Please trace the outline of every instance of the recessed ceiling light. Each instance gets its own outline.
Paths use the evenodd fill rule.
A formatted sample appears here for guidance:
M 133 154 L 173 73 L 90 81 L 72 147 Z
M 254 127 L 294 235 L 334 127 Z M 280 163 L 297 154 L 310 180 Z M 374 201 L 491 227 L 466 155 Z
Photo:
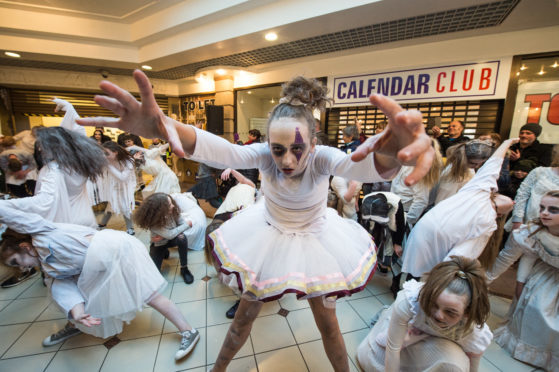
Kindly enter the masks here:
M 273 41 L 277 40 L 278 37 L 276 33 L 272 32 L 270 32 L 265 35 L 265 39 L 269 41 Z
M 554 60 L 554 64 L 550 66 L 553 68 L 557 68 L 559 65 L 556 60 L 555 62 Z
M 528 67 L 523 64 L 520 68 L 521 71 L 526 70 Z
M 251 93 L 252 95 L 252 91 L 251 91 L 246 92 L 250 95 Z
M 223 76 L 221 75 L 225 75 L 226 71 L 223 69 L 217 69 L 216 72 L 217 74 Z
M 20 58 L 21 56 L 20 54 L 13 52 L 6 51 L 4 54 L 8 56 L 16 58 Z
M 152 70 L 152 67 L 148 65 L 142 65 L 141 68 L 145 70 Z

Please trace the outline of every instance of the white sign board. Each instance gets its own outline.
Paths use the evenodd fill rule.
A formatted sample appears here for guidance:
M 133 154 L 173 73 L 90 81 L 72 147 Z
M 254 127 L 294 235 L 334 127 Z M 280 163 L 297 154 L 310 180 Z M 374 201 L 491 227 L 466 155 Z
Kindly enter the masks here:
M 525 82 L 519 84 L 514 114 L 509 137 L 517 137 L 521 127 L 528 123 L 535 123 L 542 126 L 542 133 L 538 138 L 539 142 L 551 144 L 559 144 L 559 81 L 546 81 L 542 82 Z
M 417 69 L 404 70 L 348 76 L 339 76 L 329 78 L 330 89 L 333 100 L 333 106 L 348 106 L 369 105 L 369 96 L 374 93 L 381 94 L 402 102 L 441 101 L 472 99 L 496 99 L 505 98 L 510 72 L 512 57 L 498 60 L 479 63 L 469 63 Z

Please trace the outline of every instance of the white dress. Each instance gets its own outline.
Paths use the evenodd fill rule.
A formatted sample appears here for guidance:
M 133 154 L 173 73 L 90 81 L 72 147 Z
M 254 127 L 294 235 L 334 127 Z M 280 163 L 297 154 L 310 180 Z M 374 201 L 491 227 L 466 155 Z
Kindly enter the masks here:
M 413 167 L 409 166 L 403 166 L 392 182 L 390 192 L 398 195 L 401 199 L 406 215 L 406 220 L 410 225 L 414 225 L 418 221 L 429 202 L 429 188 L 420 182 L 410 187 L 404 183 L 405 178 L 413 171 Z
M 538 167 L 531 171 L 521 184 L 516 194 L 515 200 L 515 204 L 512 215 L 512 222 L 516 222 L 527 223 L 536 219 L 539 217 L 539 204 L 543 195 L 549 191 L 555 190 L 559 190 L 559 175 L 554 172 L 553 168 L 547 167 Z
M 521 296 L 517 301 L 512 304 L 506 324 L 495 331 L 495 342 L 508 351 L 514 358 L 550 371 L 559 371 L 559 237 L 550 234 L 546 229 L 536 232 L 538 225 L 524 225 L 513 231 L 505 247 L 499 255 L 492 269 L 488 274 L 488 279 L 493 280 L 501 274 L 521 256 L 517 277 L 517 281 L 525 283 Z
M 161 158 L 161 153 L 164 149 L 164 147 L 156 147 L 152 149 L 141 149 L 144 153 L 145 164 L 141 166 L 141 170 L 153 176 L 153 180 L 142 190 L 142 195 L 144 200 L 154 193 L 159 192 L 169 194 L 180 193 L 181 191 L 177 176 L 173 172 Z
M 192 195 L 191 193 L 180 193 L 170 195 L 177 204 L 180 210 L 181 217 L 185 220 L 190 220 L 192 223 L 192 227 L 183 232 L 187 238 L 188 242 L 188 248 L 194 250 L 203 250 L 205 245 L 205 234 L 207 223 L 206 215 L 205 214 L 198 204 L 196 199 Z
M 481 354 L 487 349 L 492 339 L 492 334 L 486 323 L 481 327 L 473 326 L 468 330 L 461 328 L 460 323 L 450 329 L 437 329 L 435 325 L 427 321 L 427 317 L 419 303 L 419 292 L 424 283 L 412 280 L 405 283 L 396 300 L 389 309 L 384 310 L 378 321 L 358 348 L 357 357 L 361 367 L 367 372 L 376 371 L 385 371 L 385 354 L 387 347 L 400 352 L 400 370 L 408 372 L 414 371 L 429 371 L 462 372 L 469 371 L 470 363 L 466 353 Z M 416 335 L 410 336 L 407 331 L 412 329 Z M 389 325 L 395 328 L 390 330 Z
M 356 199 L 359 195 L 362 185 L 363 184 L 359 183 L 356 189 L 355 193 L 349 202 L 345 202 L 344 196 L 346 193 L 349 186 L 349 181 L 341 177 L 334 176 L 331 182 L 331 186 L 334 191 L 338 197 L 338 200 L 341 200 L 342 206 L 342 217 L 347 218 L 357 221 L 358 217 L 356 207 Z
M 105 338 L 121 333 L 123 322 L 129 322 L 134 318 L 137 311 L 142 311 L 145 303 L 149 302 L 155 293 L 163 291 L 167 283 L 155 266 L 142 242 L 124 232 L 107 229 L 99 232 L 92 228 L 73 224 L 52 223 L 34 213 L 27 213 L 15 209 L 5 201 L 0 201 L 0 221 L 19 233 L 32 235 L 32 242 L 40 257 L 42 270 L 51 278 L 50 288 L 52 297 L 63 312 L 71 319 L 70 310 L 79 303 L 85 303 L 85 313 L 101 319 L 101 325 L 88 327 L 75 323 L 82 332 Z
M 428 272 L 436 265 L 453 255 L 463 256 L 474 259 L 479 257 L 493 232 L 497 229 L 496 219 L 497 215 L 490 198 L 491 192 L 497 190 L 497 183 L 503 158 L 494 156 L 489 159 L 478 171 L 472 180 L 462 187 L 458 193 L 436 205 L 418 221 L 412 230 L 406 244 L 404 253 L 402 271 L 419 277 Z
M 136 178 L 134 170 L 134 166 L 132 162 L 126 161 L 122 167 L 122 169 L 118 169 L 109 163 L 107 170 L 102 178 L 103 184 L 100 188 L 104 195 L 101 200 L 108 201 L 107 211 L 117 214 L 120 214 L 128 218 L 130 217 L 135 206 L 134 192 L 136 185 Z
M 435 205 L 446 199 L 454 195 L 468 182 L 472 179 L 475 174 L 474 170 L 470 168 L 467 175 L 462 182 L 448 182 L 444 180 L 444 177 L 450 172 L 451 166 L 449 163 L 442 171 L 439 183 L 437 187 L 437 191 L 435 199 Z
M 285 293 L 296 293 L 299 300 L 320 296 L 342 297 L 362 290 L 372 276 L 376 266 L 376 249 L 370 235 L 356 222 L 339 216 L 326 206 L 329 178 L 331 174 L 364 182 L 375 182 L 384 180 L 376 171 L 372 154 L 359 163 L 352 162 L 349 156 L 334 148 L 319 146 L 309 155 L 305 169 L 301 175 L 296 177 L 286 177 L 276 166 L 267 144 L 254 144 L 250 146 L 238 146 L 203 131 L 196 130 L 196 146 L 192 159 L 220 168 L 259 168 L 262 177 L 261 188 L 265 197 L 263 202 L 257 203 L 230 219 L 209 235 L 213 248 L 213 256 L 219 264 L 223 281 L 234 289 L 238 288 L 247 297 L 263 301 L 270 301 L 281 297 Z

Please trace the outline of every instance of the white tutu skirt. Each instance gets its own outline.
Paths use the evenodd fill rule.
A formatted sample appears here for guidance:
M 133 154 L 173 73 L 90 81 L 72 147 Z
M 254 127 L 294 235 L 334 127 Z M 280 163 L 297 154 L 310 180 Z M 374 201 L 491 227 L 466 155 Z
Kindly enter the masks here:
M 155 293 L 160 292 L 166 287 L 167 283 L 155 266 L 142 242 L 122 231 L 104 230 L 95 234 L 87 252 L 82 272 L 78 280 L 78 286 L 85 300 L 85 313 L 101 319 L 101 326 L 86 327 L 78 324 L 78 328 L 86 333 L 105 338 L 120 333 L 124 322 L 130 322 L 135 316 L 136 312 L 143 310 L 143 305 L 153 297 Z
M 356 221 L 340 218 L 333 209 L 327 208 L 324 229 L 319 233 L 298 232 L 294 233 L 283 233 L 264 219 L 265 203 L 258 203 L 238 214 L 209 235 L 213 250 L 213 254 L 220 267 L 221 279 L 226 285 L 250 298 L 261 301 L 270 301 L 280 298 L 286 293 L 296 293 L 299 299 L 305 299 L 321 296 L 340 298 L 362 290 L 373 275 L 376 265 L 376 248 L 369 234 Z

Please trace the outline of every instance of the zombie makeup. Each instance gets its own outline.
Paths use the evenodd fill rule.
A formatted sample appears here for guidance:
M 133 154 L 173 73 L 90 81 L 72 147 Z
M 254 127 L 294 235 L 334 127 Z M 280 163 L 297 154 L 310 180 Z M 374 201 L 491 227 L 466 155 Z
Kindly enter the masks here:
M 294 144 L 297 146 L 292 146 L 292 150 L 297 159 L 298 163 L 299 162 L 304 152 L 305 147 L 306 147 L 302 136 L 300 132 L 298 127 L 296 127 L 295 130 L 295 140 Z

